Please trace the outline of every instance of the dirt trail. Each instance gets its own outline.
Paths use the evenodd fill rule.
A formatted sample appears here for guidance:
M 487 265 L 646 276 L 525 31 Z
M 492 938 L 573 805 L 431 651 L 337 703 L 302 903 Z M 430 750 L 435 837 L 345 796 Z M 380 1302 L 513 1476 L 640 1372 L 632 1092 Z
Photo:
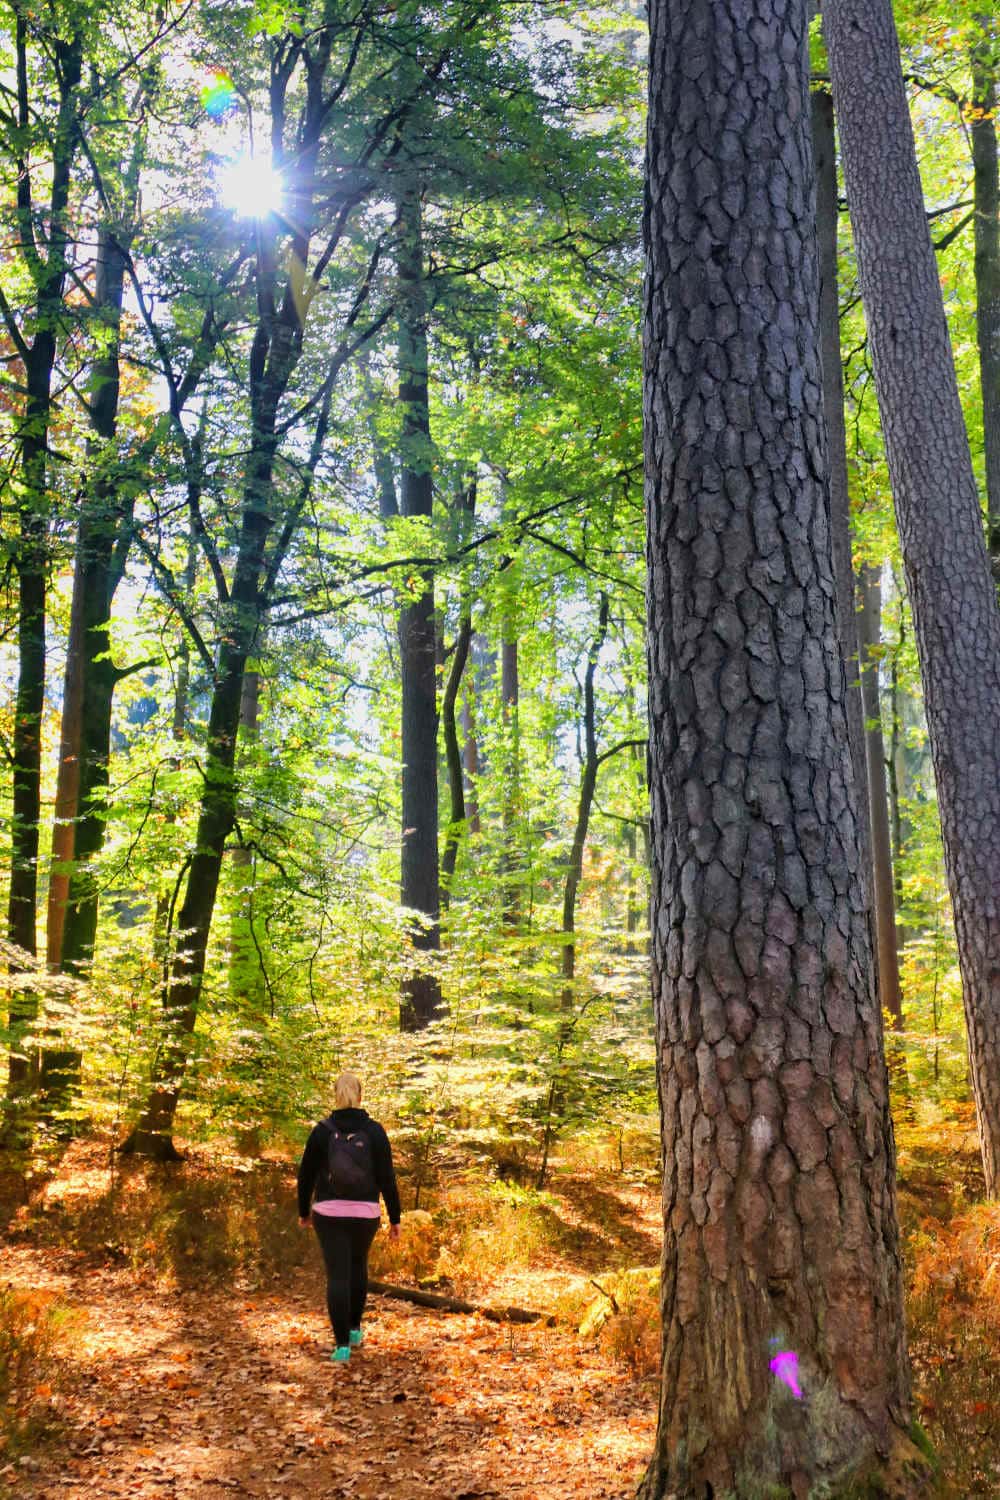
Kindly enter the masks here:
M 54 1291 L 82 1310 L 60 1353 L 70 1368 L 60 1407 L 61 1434 L 30 1462 L 0 1469 L 0 1492 L 36 1500 L 87 1500 L 237 1496 L 342 1500 L 514 1500 L 625 1500 L 651 1447 L 655 1416 L 652 1389 L 609 1367 L 606 1357 L 561 1329 L 497 1326 L 477 1317 L 448 1315 L 374 1297 L 366 1319 L 366 1343 L 347 1366 L 332 1366 L 318 1270 L 295 1276 L 289 1290 L 250 1296 L 218 1289 L 172 1291 L 143 1285 L 124 1269 L 62 1269 L 55 1253 L 12 1245 L 0 1251 L 0 1281 Z

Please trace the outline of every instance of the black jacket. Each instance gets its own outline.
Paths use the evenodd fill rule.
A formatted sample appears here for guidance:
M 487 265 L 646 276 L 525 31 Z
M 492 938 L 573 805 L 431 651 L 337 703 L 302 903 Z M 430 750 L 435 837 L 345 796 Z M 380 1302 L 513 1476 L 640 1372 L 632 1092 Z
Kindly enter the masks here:
M 332 1125 L 344 1133 L 363 1129 L 370 1139 L 376 1183 L 389 1215 L 390 1223 L 399 1224 L 401 1215 L 400 1199 L 393 1166 L 391 1148 L 384 1128 L 362 1109 L 348 1108 L 336 1110 L 325 1120 L 314 1126 L 307 1141 L 298 1171 L 298 1210 L 300 1218 L 307 1218 L 313 1201 L 345 1196 L 334 1192 L 327 1173 L 328 1146 Z

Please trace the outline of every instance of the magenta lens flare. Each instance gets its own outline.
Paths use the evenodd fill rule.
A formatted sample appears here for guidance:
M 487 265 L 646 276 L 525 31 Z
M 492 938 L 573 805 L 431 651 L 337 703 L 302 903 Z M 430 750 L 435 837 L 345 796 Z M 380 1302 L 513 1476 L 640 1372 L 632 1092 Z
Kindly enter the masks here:
M 791 1392 L 796 1399 L 803 1399 L 803 1393 L 799 1383 L 798 1372 L 798 1354 L 793 1351 L 782 1351 L 769 1361 L 769 1367 L 772 1372 Z

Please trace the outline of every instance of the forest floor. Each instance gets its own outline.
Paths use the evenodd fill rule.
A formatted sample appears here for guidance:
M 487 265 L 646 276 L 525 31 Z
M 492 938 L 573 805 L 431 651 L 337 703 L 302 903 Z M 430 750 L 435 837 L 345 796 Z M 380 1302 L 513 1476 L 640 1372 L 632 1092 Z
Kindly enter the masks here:
M 110 1185 L 106 1147 L 78 1141 L 67 1151 L 57 1175 L 12 1212 L 0 1248 L 0 1285 L 27 1302 L 30 1336 L 49 1318 L 56 1331 L 11 1398 L 21 1405 L 21 1434 L 0 1457 L 0 1492 L 40 1500 L 109 1500 L 113 1497 L 320 1497 L 371 1500 L 391 1494 L 403 1500 L 596 1500 L 630 1496 L 650 1450 L 655 1422 L 655 1381 L 563 1323 L 524 1326 L 420 1308 L 396 1299 L 372 1297 L 365 1321 L 366 1342 L 346 1366 L 332 1365 L 319 1259 L 312 1232 L 285 1229 L 296 1221 L 286 1170 L 242 1171 L 239 1202 L 226 1204 L 218 1163 L 194 1154 L 181 1170 L 130 1166 Z M 501 1253 L 468 1274 L 470 1224 L 464 1225 L 465 1254 L 445 1288 L 496 1306 L 523 1302 L 547 1312 L 547 1301 L 599 1268 L 657 1262 L 658 1195 L 607 1175 L 588 1198 L 581 1180 L 568 1176 L 559 1197 L 500 1188 L 478 1204 L 478 1223 L 492 1217 Z M 541 1215 L 561 1221 L 564 1241 L 553 1248 L 545 1223 L 524 1226 Z M 452 1205 L 458 1216 L 477 1212 L 467 1193 Z M 414 1216 L 414 1238 L 427 1237 L 427 1214 Z M 267 1217 L 282 1218 L 269 1241 Z
M 76 1141 L 56 1166 L 20 1184 L 0 1181 L 0 1495 L 45 1500 L 243 1496 L 340 1500 L 568 1500 L 623 1500 L 634 1493 L 655 1429 L 659 1191 L 650 1163 L 626 1173 L 582 1155 L 559 1164 L 546 1192 L 485 1178 L 481 1167 L 448 1163 L 419 1211 L 406 1215 L 399 1248 L 377 1239 L 372 1274 L 387 1281 L 424 1285 L 489 1306 L 522 1305 L 556 1317 L 527 1326 L 422 1308 L 380 1295 L 370 1300 L 364 1346 L 346 1366 L 332 1365 L 314 1234 L 297 1229 L 288 1162 L 255 1162 L 194 1147 L 181 1167 L 114 1163 L 104 1142 Z M 984 1203 L 971 1110 L 959 1104 L 943 1116 L 898 1125 L 899 1177 L 916 1413 L 939 1454 L 953 1500 L 1000 1498 L 1000 1205 Z M 601 1287 L 615 1296 L 619 1310 L 598 1330 L 578 1331 L 587 1308 L 608 1311 Z

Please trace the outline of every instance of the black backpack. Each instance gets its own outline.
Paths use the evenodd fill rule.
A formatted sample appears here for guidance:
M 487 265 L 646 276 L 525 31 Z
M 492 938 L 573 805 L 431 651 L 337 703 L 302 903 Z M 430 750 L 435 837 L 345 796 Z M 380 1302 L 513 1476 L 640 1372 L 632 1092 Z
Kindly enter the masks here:
M 378 1202 L 379 1193 L 374 1168 L 371 1140 L 366 1130 L 341 1131 L 330 1122 L 327 1152 L 327 1173 L 334 1196 L 357 1201 Z

